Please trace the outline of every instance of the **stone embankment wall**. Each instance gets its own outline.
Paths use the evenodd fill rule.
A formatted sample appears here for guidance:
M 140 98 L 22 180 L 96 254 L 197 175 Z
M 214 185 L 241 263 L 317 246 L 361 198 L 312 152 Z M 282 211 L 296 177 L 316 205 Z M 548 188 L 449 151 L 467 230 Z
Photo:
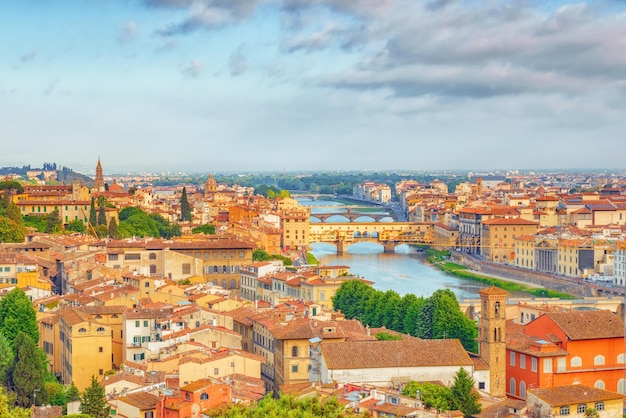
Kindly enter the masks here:
M 463 265 L 472 270 L 483 273 L 488 276 L 493 276 L 505 280 L 509 279 L 515 281 L 531 284 L 537 284 L 546 288 L 570 294 L 578 297 L 601 296 L 606 296 L 610 294 L 624 295 L 626 293 L 622 289 L 601 287 L 578 278 L 572 278 L 524 269 L 499 263 L 494 263 L 463 253 L 451 252 L 451 261 Z

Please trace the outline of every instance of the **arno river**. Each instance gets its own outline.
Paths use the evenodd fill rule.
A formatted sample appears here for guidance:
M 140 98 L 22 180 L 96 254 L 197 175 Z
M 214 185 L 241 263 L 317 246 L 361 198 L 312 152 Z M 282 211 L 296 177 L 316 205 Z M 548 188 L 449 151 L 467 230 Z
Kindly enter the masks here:
M 424 264 L 424 255 L 404 245 L 397 247 L 395 254 L 384 254 L 382 245 L 374 243 L 358 243 L 349 247 L 347 253 L 341 256 L 337 255 L 335 247 L 330 244 L 314 244 L 311 251 L 319 261 L 321 265 L 340 265 L 349 266 L 351 273 L 358 275 L 374 282 L 374 288 L 385 291 L 391 289 L 402 295 L 409 293 L 426 297 L 431 295 L 438 289 L 449 288 L 457 295 L 458 300 L 478 298 L 477 291 L 486 286 L 479 283 L 460 279 L 442 273 L 439 269 Z M 298 198 L 300 204 L 311 207 L 312 214 L 319 213 L 334 213 L 340 211 L 326 208 L 317 210 L 314 206 L 338 206 L 337 202 L 324 200 L 312 201 L 308 199 Z M 329 218 L 327 222 L 346 222 L 345 218 L 337 216 Z M 367 222 L 372 219 L 362 219 Z

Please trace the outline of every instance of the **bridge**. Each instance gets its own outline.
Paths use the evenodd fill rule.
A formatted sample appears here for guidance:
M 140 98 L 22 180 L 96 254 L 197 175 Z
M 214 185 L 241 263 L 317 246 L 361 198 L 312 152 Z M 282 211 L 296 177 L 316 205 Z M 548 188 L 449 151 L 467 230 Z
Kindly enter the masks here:
M 391 253 L 395 251 L 395 247 L 402 244 L 432 244 L 432 223 L 396 222 L 364 222 L 330 223 L 309 223 L 309 244 L 319 243 L 321 242 L 336 245 L 338 255 L 343 254 L 350 245 L 361 242 L 375 242 L 383 245 L 385 253 Z
M 327 194 L 305 193 L 298 193 L 297 191 L 291 192 L 293 191 L 289 191 L 292 198 L 307 198 L 311 200 L 316 201 L 321 198 L 333 199 L 338 197 L 334 194 Z
M 363 217 L 368 217 L 377 222 L 378 222 L 385 218 L 390 218 L 395 220 L 393 214 L 377 214 L 365 212 L 358 212 L 358 209 L 362 209 L 367 207 L 360 207 L 356 206 L 352 207 L 340 206 L 334 206 L 330 207 L 311 207 L 318 209 L 324 208 L 333 209 L 348 209 L 344 212 L 326 213 L 311 213 L 310 217 L 315 218 L 319 220 L 323 223 L 329 218 L 333 216 L 341 216 L 347 219 L 351 222 Z M 371 209 L 369 206 L 367 209 Z

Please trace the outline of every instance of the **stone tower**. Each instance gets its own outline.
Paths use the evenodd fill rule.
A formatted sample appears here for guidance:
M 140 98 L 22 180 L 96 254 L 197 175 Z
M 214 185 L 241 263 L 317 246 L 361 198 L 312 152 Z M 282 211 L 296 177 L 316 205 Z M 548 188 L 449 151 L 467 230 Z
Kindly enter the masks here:
M 478 292 L 481 300 L 481 307 L 479 329 L 479 350 L 480 358 L 489 366 L 490 374 L 489 392 L 492 397 L 506 397 L 506 304 L 507 292 L 499 288 L 493 286 L 489 288 L 482 289 Z
M 213 177 L 212 173 L 211 173 L 205 183 L 204 192 L 204 197 L 207 197 L 217 191 L 217 185 L 215 180 Z
M 96 168 L 96 173 L 94 183 L 94 189 L 98 191 L 103 191 L 105 186 L 104 185 L 103 171 L 102 166 L 100 160 L 100 158 L 98 158 L 98 162 Z

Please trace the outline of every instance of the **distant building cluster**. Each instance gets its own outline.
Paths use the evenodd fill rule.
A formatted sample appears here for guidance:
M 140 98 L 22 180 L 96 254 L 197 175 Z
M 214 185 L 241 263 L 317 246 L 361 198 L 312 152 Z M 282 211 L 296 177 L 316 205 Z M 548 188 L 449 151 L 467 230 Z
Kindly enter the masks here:
M 391 189 L 388 185 L 384 184 L 380 184 L 372 182 L 364 182 L 364 183 L 355 185 L 353 188 L 353 197 L 357 199 L 381 203 L 386 203 L 390 201 L 392 197 Z

